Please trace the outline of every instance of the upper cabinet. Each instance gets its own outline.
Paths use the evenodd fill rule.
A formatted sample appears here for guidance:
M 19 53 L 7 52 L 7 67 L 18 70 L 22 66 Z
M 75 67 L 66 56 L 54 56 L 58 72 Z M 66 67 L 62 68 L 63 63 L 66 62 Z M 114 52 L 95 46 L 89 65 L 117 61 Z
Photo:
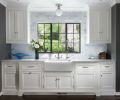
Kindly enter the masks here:
M 22 7 L 22 8 L 17 7 L 19 8 L 17 8 L 13 7 L 15 8 L 7 7 L 6 12 L 6 43 L 29 43 L 29 26 L 28 21 L 29 23 L 28 13 L 29 15 L 27 8 Z
M 87 43 L 111 43 L 111 17 L 110 8 L 108 7 L 109 8 L 105 7 L 98 7 L 90 6 L 88 13 L 88 36 Z

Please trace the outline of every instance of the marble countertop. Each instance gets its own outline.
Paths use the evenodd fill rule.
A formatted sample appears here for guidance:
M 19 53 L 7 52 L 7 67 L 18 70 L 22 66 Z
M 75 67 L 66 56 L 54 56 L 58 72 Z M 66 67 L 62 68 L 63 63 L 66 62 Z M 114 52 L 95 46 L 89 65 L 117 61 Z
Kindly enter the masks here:
M 1 60 L 2 62 L 9 61 L 21 62 L 28 61 L 34 61 L 39 62 L 52 61 L 65 61 L 78 62 L 102 62 L 113 61 L 110 59 L 66 59 L 68 60 L 64 59 L 23 59 L 19 60 L 15 59 L 4 59 L 6 60 Z

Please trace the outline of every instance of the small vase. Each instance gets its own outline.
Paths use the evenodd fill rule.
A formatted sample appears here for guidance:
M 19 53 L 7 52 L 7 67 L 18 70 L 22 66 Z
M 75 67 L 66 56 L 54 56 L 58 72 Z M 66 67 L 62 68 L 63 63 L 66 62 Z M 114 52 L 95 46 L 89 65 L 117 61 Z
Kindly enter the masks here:
M 38 50 L 35 50 L 35 59 L 39 59 L 39 55 Z

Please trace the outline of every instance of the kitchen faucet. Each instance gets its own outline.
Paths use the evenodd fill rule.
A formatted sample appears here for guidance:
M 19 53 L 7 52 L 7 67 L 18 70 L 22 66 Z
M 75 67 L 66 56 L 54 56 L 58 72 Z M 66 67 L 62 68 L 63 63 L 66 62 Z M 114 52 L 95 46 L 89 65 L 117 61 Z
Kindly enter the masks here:
M 59 52 L 58 52 L 56 57 L 56 55 L 54 56 L 58 59 L 62 58 L 62 54 L 61 57 Z

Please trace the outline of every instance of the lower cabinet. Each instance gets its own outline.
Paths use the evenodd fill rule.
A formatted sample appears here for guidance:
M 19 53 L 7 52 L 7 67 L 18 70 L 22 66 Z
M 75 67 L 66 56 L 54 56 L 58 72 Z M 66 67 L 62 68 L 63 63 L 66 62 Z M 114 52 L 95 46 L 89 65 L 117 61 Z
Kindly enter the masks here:
M 7 95 L 15 94 L 13 95 L 17 94 L 21 96 L 24 92 L 68 92 L 89 92 L 96 93 L 96 95 L 114 95 L 115 91 L 115 66 L 110 61 L 108 62 L 99 62 L 95 63 L 91 62 L 78 63 L 74 63 L 73 66 L 74 67 L 72 71 L 48 71 L 44 70 L 44 62 L 26 61 L 17 62 L 11 61 L 6 61 L 2 62 L 2 90 L 3 94 L 9 94 Z
M 98 82 L 97 78 L 98 80 L 97 75 L 96 69 L 98 68 L 97 64 L 93 65 L 95 64 L 76 64 L 76 68 L 74 69 L 76 69 L 75 78 L 76 83 L 75 88 L 77 90 L 86 92 L 90 91 L 88 92 L 96 92 L 97 88 L 98 90 L 97 83 Z
M 111 63 L 105 63 L 103 64 L 104 63 L 100 64 L 100 89 L 101 95 L 114 95 L 115 91 L 115 69 L 113 64 Z
M 21 72 L 20 75 L 21 84 L 20 82 L 21 89 L 26 89 L 24 90 L 28 89 L 31 90 L 29 89 L 34 90 L 32 89 L 36 90 L 37 88 L 37 90 L 41 88 L 41 73 L 40 72 L 27 71 L 25 72 Z
M 8 93 L 12 94 L 16 94 L 18 89 L 18 79 L 17 81 L 18 77 L 18 73 L 17 75 L 18 69 L 18 64 L 14 62 L 3 62 L 2 65 L 2 92 L 8 94 Z
M 65 90 L 65 89 L 69 90 L 73 89 L 73 74 L 72 73 L 68 73 L 64 72 L 66 73 L 60 72 L 62 73 L 58 73 L 52 72 L 54 73 L 47 72 L 45 73 L 44 74 L 44 83 L 43 81 L 44 85 L 44 88 L 47 89 L 58 89 L 56 90 L 60 89 L 58 90 L 62 89 Z

